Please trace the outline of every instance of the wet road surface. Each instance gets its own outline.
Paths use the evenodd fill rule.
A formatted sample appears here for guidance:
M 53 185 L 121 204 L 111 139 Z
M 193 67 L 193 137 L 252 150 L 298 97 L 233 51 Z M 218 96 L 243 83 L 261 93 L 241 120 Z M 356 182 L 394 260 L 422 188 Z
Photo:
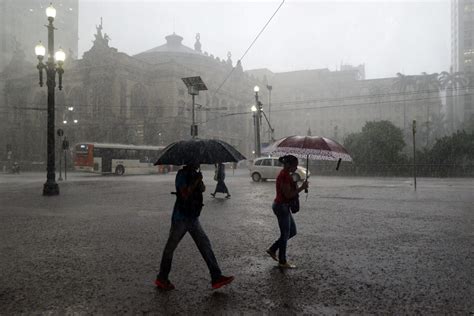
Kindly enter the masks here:
M 170 279 L 178 288 L 170 292 L 157 291 L 153 284 L 170 225 L 174 174 L 123 177 L 68 174 L 68 181 L 60 183 L 61 194 L 56 197 L 43 197 L 41 193 L 45 174 L 0 175 L 0 314 L 24 313 L 181 314 L 265 313 L 298 314 L 413 314 L 474 314 L 473 266 L 474 238 L 474 179 L 418 179 L 418 191 L 414 192 L 409 178 L 354 178 L 312 177 L 308 197 L 301 195 L 301 211 L 294 216 L 299 234 L 288 243 L 288 256 L 299 268 L 282 272 L 264 251 L 278 236 L 277 221 L 271 210 L 271 202 L 274 197 L 274 182 L 253 183 L 244 169 L 227 174 L 226 182 L 232 195 L 231 199 L 209 197 L 215 186 L 211 171 L 205 172 L 206 192 L 201 222 L 211 241 L 221 268 L 225 274 L 236 275 L 234 283 L 219 290 L 211 290 L 210 279 L 206 266 L 189 235 L 185 236 L 175 253 Z

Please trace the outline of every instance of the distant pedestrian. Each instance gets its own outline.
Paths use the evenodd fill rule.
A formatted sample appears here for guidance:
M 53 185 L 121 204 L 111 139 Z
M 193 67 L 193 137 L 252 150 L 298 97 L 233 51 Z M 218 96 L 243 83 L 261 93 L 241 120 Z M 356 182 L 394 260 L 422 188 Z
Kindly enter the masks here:
M 288 262 L 286 256 L 287 241 L 291 238 L 296 235 L 296 225 L 291 212 L 289 205 L 292 199 L 297 199 L 299 192 L 309 187 L 307 181 L 304 181 L 299 188 L 291 176 L 291 174 L 297 169 L 298 163 L 298 159 L 292 155 L 287 155 L 279 158 L 279 161 L 283 164 L 283 168 L 280 172 L 276 180 L 276 197 L 272 206 L 273 211 L 277 218 L 280 231 L 280 238 L 274 242 L 267 252 L 275 261 L 278 261 L 281 268 L 295 268 L 296 266 Z M 278 251 L 278 258 L 277 255 L 277 249 Z
M 186 233 L 189 232 L 207 265 L 210 272 L 212 289 L 216 289 L 232 282 L 234 278 L 233 276 L 223 276 L 220 269 L 211 246 L 209 239 L 200 224 L 199 217 L 203 204 L 203 197 L 202 193 L 206 190 L 202 180 L 202 174 L 198 171 L 200 164 L 188 164 L 178 171 L 175 182 L 177 199 L 174 206 L 169 237 L 163 252 L 160 269 L 156 279 L 155 284 L 158 288 L 166 290 L 171 290 L 175 288 L 168 278 L 171 268 L 173 254 L 179 243 Z
M 218 163 L 220 164 L 216 164 L 215 177 L 216 182 L 217 180 L 217 184 L 214 193 L 211 193 L 211 196 L 215 197 L 216 193 L 224 193 L 226 194 L 226 198 L 230 198 L 231 196 L 229 193 L 228 189 L 224 181 L 225 179 L 225 165 L 222 163 Z

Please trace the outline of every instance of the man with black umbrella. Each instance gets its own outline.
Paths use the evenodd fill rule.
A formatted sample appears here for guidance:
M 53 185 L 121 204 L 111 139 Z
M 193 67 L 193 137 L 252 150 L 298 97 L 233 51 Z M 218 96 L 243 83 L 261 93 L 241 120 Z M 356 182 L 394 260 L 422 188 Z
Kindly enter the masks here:
M 199 221 L 199 217 L 203 204 L 203 194 L 205 187 L 202 181 L 202 174 L 198 171 L 200 167 L 200 163 L 189 163 L 178 171 L 175 182 L 177 198 L 174 207 L 169 237 L 164 249 L 159 272 L 155 281 L 155 285 L 159 288 L 165 290 L 171 290 L 175 288 L 168 278 L 171 268 L 173 253 L 181 240 L 188 231 L 191 235 L 208 267 L 211 275 L 211 284 L 213 289 L 217 289 L 232 282 L 234 278 L 233 276 L 223 276 L 216 259 L 210 242 Z

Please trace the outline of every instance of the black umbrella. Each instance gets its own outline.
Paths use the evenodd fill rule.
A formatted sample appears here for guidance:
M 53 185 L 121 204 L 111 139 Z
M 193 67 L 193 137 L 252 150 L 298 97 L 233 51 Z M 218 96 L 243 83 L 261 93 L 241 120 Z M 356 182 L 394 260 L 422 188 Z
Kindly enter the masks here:
M 194 163 L 207 164 L 211 164 L 227 162 L 237 162 L 246 158 L 232 146 L 224 141 L 212 139 L 194 139 L 190 140 L 179 141 L 171 144 L 166 147 L 158 158 L 154 165 L 184 165 Z

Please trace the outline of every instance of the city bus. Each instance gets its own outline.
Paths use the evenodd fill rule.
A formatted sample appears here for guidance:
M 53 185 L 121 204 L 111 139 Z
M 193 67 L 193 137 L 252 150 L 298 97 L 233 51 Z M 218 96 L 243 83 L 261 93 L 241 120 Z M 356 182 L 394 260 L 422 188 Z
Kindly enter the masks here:
M 160 153 L 166 147 L 162 146 L 149 146 L 131 145 L 117 144 L 95 143 L 80 143 L 75 145 L 75 157 L 74 162 L 76 171 L 85 171 L 104 174 L 114 174 L 118 175 L 131 174 L 165 173 L 171 171 L 172 166 L 155 166 L 153 165 Z

